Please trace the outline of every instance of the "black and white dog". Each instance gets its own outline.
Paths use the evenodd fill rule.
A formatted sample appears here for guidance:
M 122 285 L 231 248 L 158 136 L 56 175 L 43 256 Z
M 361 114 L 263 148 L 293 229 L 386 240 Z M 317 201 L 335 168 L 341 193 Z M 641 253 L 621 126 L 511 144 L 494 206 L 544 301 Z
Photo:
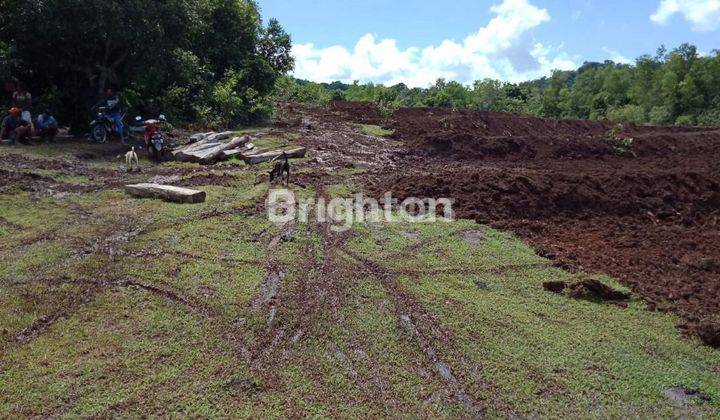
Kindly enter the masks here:
M 280 161 L 276 163 L 273 169 L 269 172 L 270 182 L 274 182 L 276 178 L 278 179 L 282 179 L 283 175 L 286 175 L 285 179 L 285 183 L 286 187 L 289 183 L 290 177 L 290 166 L 289 162 L 288 157 L 284 151 L 282 157 L 283 161 Z

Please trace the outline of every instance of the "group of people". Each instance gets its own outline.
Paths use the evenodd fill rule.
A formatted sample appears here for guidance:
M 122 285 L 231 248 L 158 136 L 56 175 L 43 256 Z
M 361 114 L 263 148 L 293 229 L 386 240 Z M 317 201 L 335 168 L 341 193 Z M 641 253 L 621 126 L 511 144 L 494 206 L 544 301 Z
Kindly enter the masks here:
M 33 121 L 32 114 L 32 107 L 33 103 L 32 96 L 26 89 L 23 84 L 19 83 L 16 90 L 12 95 L 12 106 L 0 124 L 0 140 L 5 140 L 11 142 L 27 143 L 33 135 L 39 136 L 44 141 L 49 142 L 54 140 L 57 135 L 59 127 L 57 121 L 48 111 L 44 111 L 38 115 L 37 119 Z

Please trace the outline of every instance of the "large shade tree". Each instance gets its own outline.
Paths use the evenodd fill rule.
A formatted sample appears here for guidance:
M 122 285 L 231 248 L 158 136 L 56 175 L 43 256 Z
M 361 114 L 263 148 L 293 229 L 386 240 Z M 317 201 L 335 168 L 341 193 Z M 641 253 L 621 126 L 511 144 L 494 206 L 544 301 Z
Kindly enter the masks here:
M 52 106 L 64 119 L 79 124 L 85 120 L 88 108 L 107 87 L 114 87 L 139 109 L 167 107 L 184 119 L 206 118 L 218 124 L 238 124 L 257 116 L 257 101 L 270 93 L 278 77 L 292 68 L 290 38 L 275 19 L 263 28 L 258 6 L 251 0 L 0 0 L 0 45 L 4 54 L 15 61 L 13 72 L 30 87 L 46 106 Z M 218 85 L 227 86 L 229 78 L 233 80 L 230 94 L 237 109 L 222 115 L 232 115 L 232 120 L 209 118 L 221 107 L 230 105 L 214 97 Z

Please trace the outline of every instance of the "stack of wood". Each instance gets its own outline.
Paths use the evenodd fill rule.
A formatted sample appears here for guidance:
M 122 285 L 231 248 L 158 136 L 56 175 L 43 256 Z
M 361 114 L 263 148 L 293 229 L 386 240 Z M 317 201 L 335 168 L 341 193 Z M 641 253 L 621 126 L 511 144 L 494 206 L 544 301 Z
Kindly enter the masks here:
M 253 137 L 248 135 L 240 137 L 233 137 L 233 131 L 219 133 L 212 132 L 196 134 L 190 137 L 190 143 L 172 151 L 172 155 L 176 160 L 209 164 L 235 157 L 241 159 L 248 164 L 256 164 L 280 158 L 284 152 L 289 158 L 303 158 L 307 152 L 305 147 L 297 147 L 284 150 L 273 150 L 258 148 L 252 143 Z
M 191 143 L 176 149 L 172 153 L 175 159 L 182 161 L 196 162 L 208 164 L 227 159 L 229 156 L 224 153 L 225 151 L 235 149 L 251 142 L 252 136 L 232 137 L 234 132 L 228 131 L 220 133 L 203 133 L 190 136 Z

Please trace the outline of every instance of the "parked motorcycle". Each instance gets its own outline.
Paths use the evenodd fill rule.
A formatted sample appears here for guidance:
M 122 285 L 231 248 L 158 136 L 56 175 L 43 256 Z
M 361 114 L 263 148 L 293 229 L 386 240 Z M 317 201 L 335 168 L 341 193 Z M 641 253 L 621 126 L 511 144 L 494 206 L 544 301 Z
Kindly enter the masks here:
M 96 107 L 97 112 L 94 120 L 90 124 L 90 135 L 93 140 L 99 143 L 107 143 L 109 138 L 113 134 L 117 134 L 124 140 L 127 136 L 127 127 L 124 127 L 125 133 L 117 133 L 113 118 L 106 113 L 107 109 L 106 107 Z M 123 114 L 121 118 L 125 119 L 125 114 Z
M 159 127 L 162 123 L 166 122 L 166 117 L 162 114 L 156 119 L 151 119 L 143 121 L 140 116 L 136 116 L 136 122 L 140 125 L 144 126 L 144 139 L 148 156 L 157 162 L 162 162 L 166 149 L 166 137 Z

